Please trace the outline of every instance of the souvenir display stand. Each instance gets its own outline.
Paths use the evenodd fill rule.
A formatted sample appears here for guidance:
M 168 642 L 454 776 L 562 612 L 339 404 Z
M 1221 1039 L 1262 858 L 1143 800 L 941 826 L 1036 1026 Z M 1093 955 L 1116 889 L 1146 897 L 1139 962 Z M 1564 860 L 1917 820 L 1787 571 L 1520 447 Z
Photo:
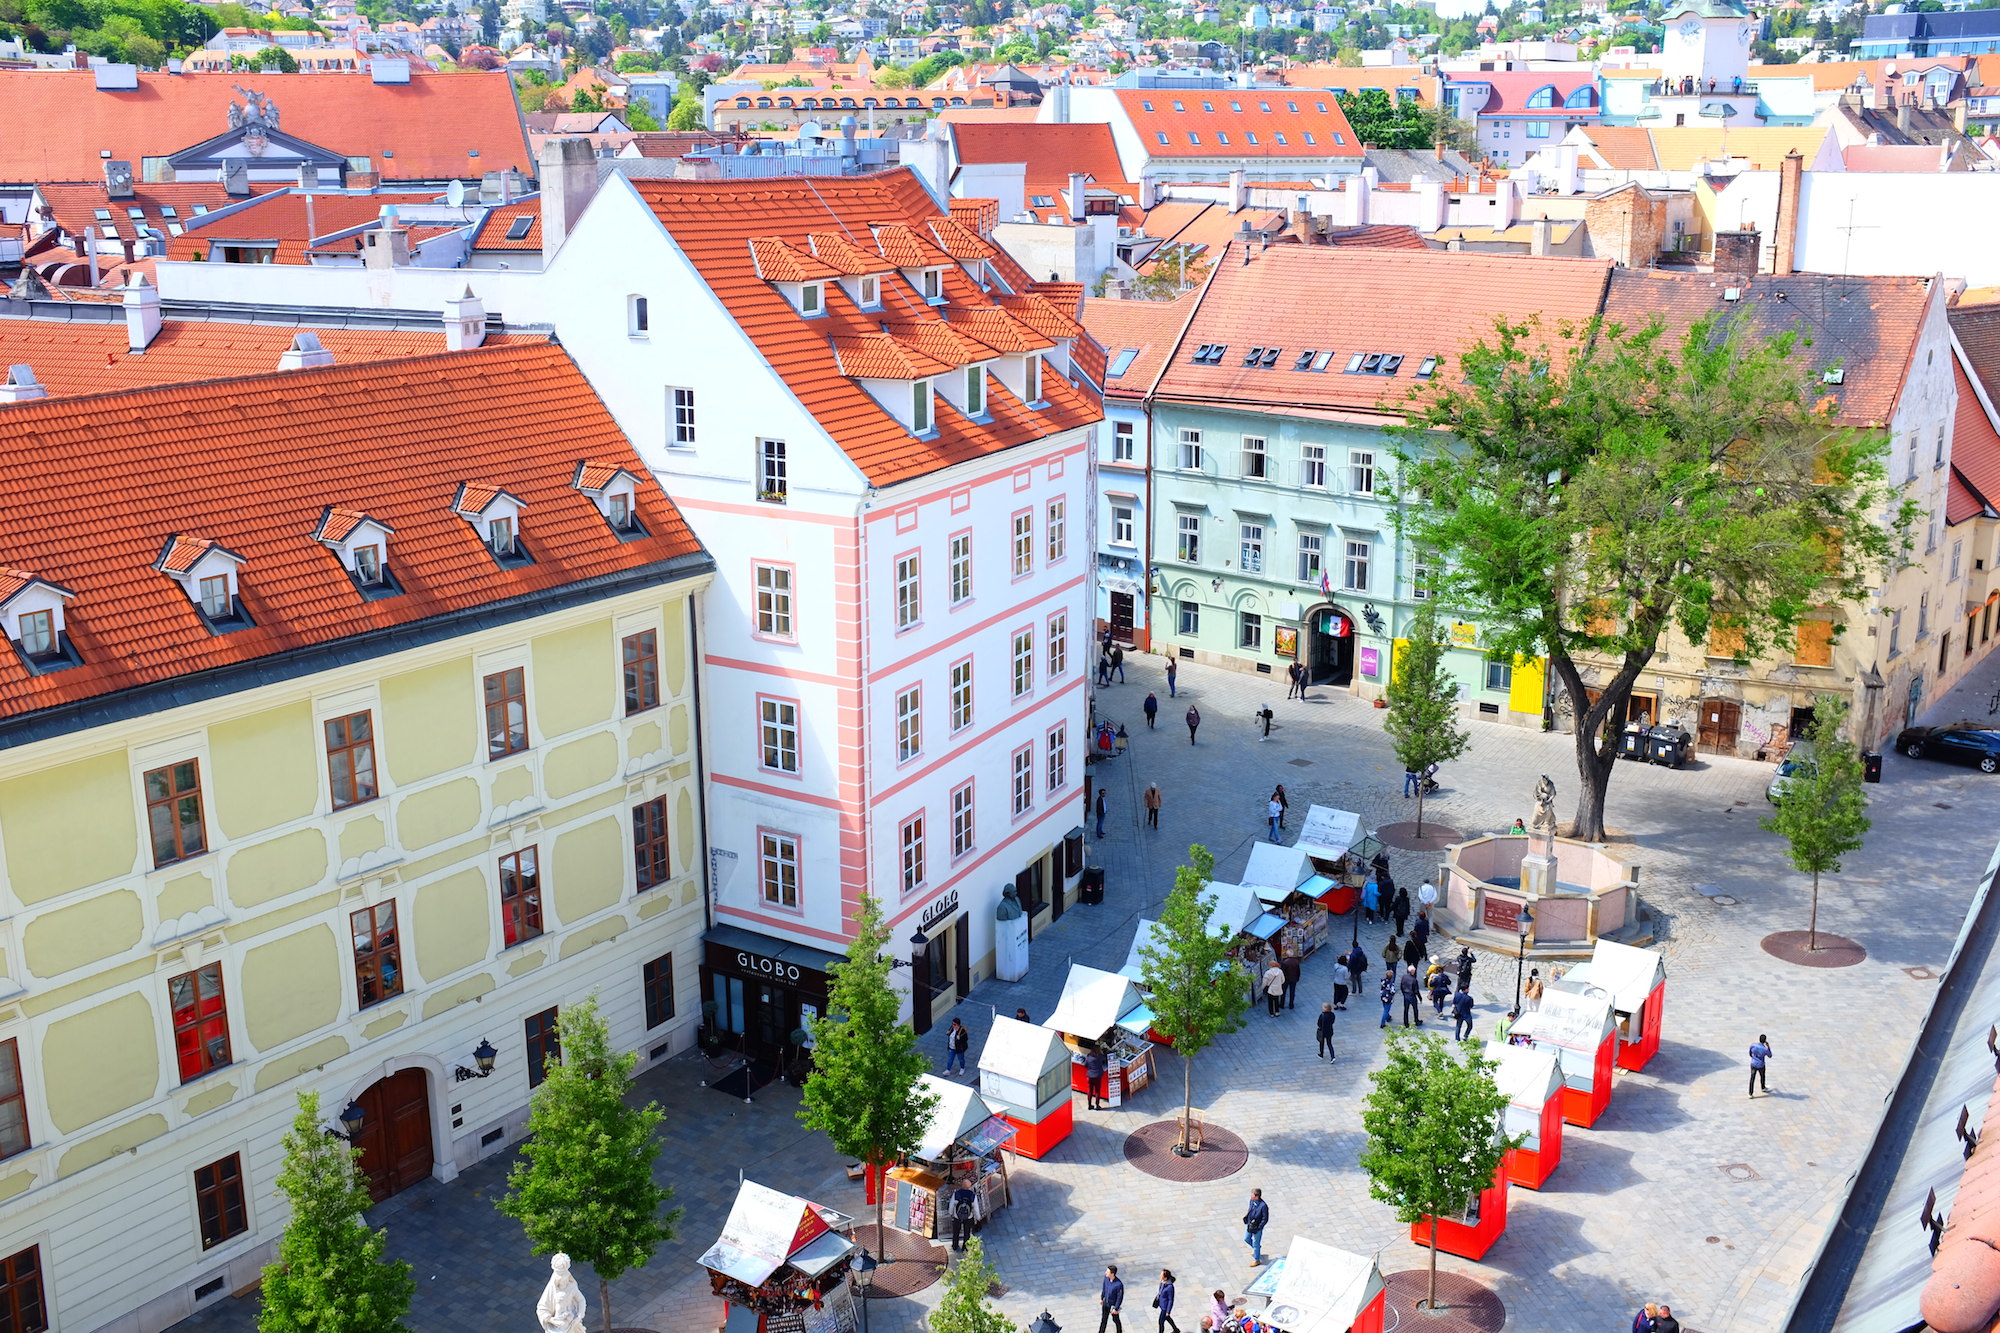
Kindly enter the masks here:
M 1317 876 L 1326 882 L 1315 891 L 1320 901 L 1332 914 L 1344 914 L 1355 909 L 1360 899 L 1360 885 L 1365 879 L 1366 865 L 1351 853 L 1361 836 L 1359 814 L 1313 804 L 1306 812 L 1295 846 L 1305 852 Z
M 1269 843 L 1254 844 L 1241 882 L 1256 892 L 1269 911 L 1283 921 L 1276 939 L 1282 957 L 1303 958 L 1326 943 L 1330 937 L 1328 909 L 1320 900 L 1320 895 L 1333 887 L 1333 881 L 1316 873 L 1306 849 Z
M 1590 992 L 1601 992 L 1609 998 L 1618 1023 L 1617 1066 L 1631 1070 L 1641 1070 L 1659 1050 L 1666 978 L 1663 959 L 1656 950 L 1631 946 L 1600 938 L 1594 942 L 1593 958 L 1568 970 L 1561 983 L 1578 985 Z
M 1071 1052 L 1059 1034 L 1012 1018 L 996 1015 L 978 1062 L 980 1093 L 986 1104 L 1016 1132 L 1006 1149 L 1037 1160 L 1068 1136 L 1073 1126 L 1071 1087 Z
M 835 1211 L 745 1180 L 717 1241 L 698 1261 L 710 1272 L 712 1292 L 726 1301 L 725 1333 L 851 1333 L 857 1326 L 851 1291 L 847 1283 L 848 1260 L 857 1248 L 846 1234 L 853 1220 Z
M 1482 1259 L 1506 1229 L 1508 1177 L 1504 1165 L 1496 1169 L 1493 1184 L 1473 1196 L 1465 1213 L 1437 1218 L 1437 1246 L 1440 1251 L 1476 1261 Z M 1430 1242 L 1430 1217 L 1422 1217 L 1410 1227 L 1411 1243 L 1427 1247 Z
M 1262 1312 L 1245 1320 L 1245 1328 L 1290 1333 L 1383 1333 L 1386 1311 L 1386 1286 L 1375 1260 L 1295 1235 L 1286 1256 L 1267 1260 L 1257 1279 L 1246 1289 L 1246 1300 L 1263 1299 Z
M 1003 1151 L 1016 1132 L 971 1086 L 925 1074 L 920 1081 L 923 1090 L 938 1097 L 922 1139 L 906 1163 L 886 1173 L 893 1193 L 890 1202 L 891 1226 L 926 1237 L 943 1239 L 951 1234 L 948 1218 L 951 1197 L 961 1186 L 969 1184 L 975 1193 L 975 1223 L 980 1225 L 1012 1200 Z
M 1483 1054 L 1500 1065 L 1494 1076 L 1498 1088 L 1509 1100 L 1501 1125 L 1508 1136 L 1523 1135 L 1522 1145 L 1508 1151 L 1502 1167 L 1510 1183 L 1538 1190 L 1560 1163 L 1562 1144 L 1563 1079 L 1555 1053 L 1527 1046 L 1488 1041 Z
M 1612 1073 L 1616 1042 L 1616 1028 L 1609 999 L 1566 989 L 1568 977 L 1549 984 L 1537 1009 L 1522 1016 L 1513 1027 L 1515 1035 L 1527 1031 L 1534 1048 L 1556 1054 L 1565 1084 L 1562 1095 L 1563 1117 L 1570 1124 L 1589 1128 L 1607 1108 L 1612 1092 Z
M 1123 975 L 1072 964 L 1056 1009 L 1041 1026 L 1061 1035 L 1072 1052 L 1072 1090 L 1088 1092 L 1083 1053 L 1090 1044 L 1102 1049 L 1108 1062 L 1100 1093 L 1114 1108 L 1147 1086 L 1154 1077 L 1152 1044 L 1144 1035 L 1153 1021 L 1151 1012 L 1143 1005 L 1136 986 Z
M 1253 1004 L 1257 1001 L 1259 978 L 1267 964 L 1268 941 L 1283 928 L 1284 920 L 1267 911 L 1254 888 L 1241 884 L 1210 882 L 1200 893 L 1211 904 L 1211 924 L 1219 936 L 1226 931 L 1231 941 L 1229 956 L 1238 964 L 1247 980 Z

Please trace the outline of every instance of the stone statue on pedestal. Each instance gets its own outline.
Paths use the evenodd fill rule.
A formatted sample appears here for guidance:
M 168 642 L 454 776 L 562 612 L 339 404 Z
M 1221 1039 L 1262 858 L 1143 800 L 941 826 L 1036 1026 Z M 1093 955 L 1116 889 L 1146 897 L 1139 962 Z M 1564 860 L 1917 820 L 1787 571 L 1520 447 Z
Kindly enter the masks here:
M 537 1316 L 543 1333 L 585 1333 L 584 1319 L 586 1308 L 584 1297 L 570 1271 L 570 1261 L 567 1255 L 559 1253 L 551 1258 L 552 1275 L 537 1305 Z
M 1530 826 L 1532 830 L 1553 835 L 1557 826 L 1554 812 L 1555 784 L 1546 774 L 1539 778 L 1535 791 L 1536 809 Z
M 1523 889 L 1532 899 L 1555 891 L 1556 883 L 1553 855 L 1557 824 L 1554 811 L 1555 785 L 1547 775 L 1541 775 L 1535 789 L 1536 809 L 1529 826 L 1527 855 L 1523 859 L 1521 872 Z

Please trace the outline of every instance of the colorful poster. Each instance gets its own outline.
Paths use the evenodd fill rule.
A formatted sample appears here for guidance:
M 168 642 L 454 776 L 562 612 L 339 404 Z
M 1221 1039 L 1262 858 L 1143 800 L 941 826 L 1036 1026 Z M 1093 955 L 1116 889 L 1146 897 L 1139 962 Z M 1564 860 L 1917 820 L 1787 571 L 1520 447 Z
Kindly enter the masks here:
M 1478 639 L 1478 627 L 1474 624 L 1454 621 L 1450 626 L 1448 635 L 1449 641 L 1453 646 L 1467 648 L 1476 647 Z
M 1371 647 L 1365 647 L 1360 650 L 1360 668 L 1364 675 L 1372 677 L 1379 673 L 1379 650 Z
M 1277 627 L 1275 631 L 1275 651 L 1278 656 L 1296 659 L 1298 654 L 1298 632 L 1296 628 L 1288 627 Z

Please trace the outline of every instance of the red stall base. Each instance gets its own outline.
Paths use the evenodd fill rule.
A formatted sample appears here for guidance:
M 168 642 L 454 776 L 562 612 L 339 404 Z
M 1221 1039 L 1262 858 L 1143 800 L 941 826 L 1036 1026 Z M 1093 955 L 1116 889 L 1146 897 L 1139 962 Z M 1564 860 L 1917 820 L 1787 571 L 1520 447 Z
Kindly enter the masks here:
M 1594 1063 L 1592 1089 L 1588 1092 L 1565 1085 L 1562 1091 L 1563 1117 L 1568 1123 L 1582 1127 L 1592 1126 L 1607 1107 L 1611 1096 L 1611 1083 L 1616 1035 L 1615 1030 L 1600 1044 Z
M 1663 1012 L 1665 983 L 1661 981 L 1649 994 L 1643 1006 L 1640 1020 L 1642 1035 L 1640 1041 L 1620 1045 L 1615 1061 L 1619 1067 L 1630 1070 L 1641 1070 L 1658 1051 L 1661 1038 L 1661 1020 Z
M 1562 1146 L 1563 1098 L 1557 1095 L 1546 1100 L 1541 1114 L 1538 1149 L 1517 1148 L 1509 1150 L 1503 1161 L 1503 1170 L 1509 1182 L 1531 1189 L 1539 1189 L 1560 1163 Z
M 1343 915 L 1355 909 L 1360 899 L 1360 889 L 1352 886 L 1340 885 L 1323 892 L 1317 900 L 1334 915 Z
M 1032 1123 L 1003 1115 L 1003 1119 L 1018 1132 L 1006 1147 L 1022 1156 L 1038 1160 L 1069 1136 L 1073 1127 L 1072 1103 L 1065 1099 L 1044 1121 Z
M 1383 1333 L 1386 1307 L 1386 1288 L 1375 1296 L 1350 1325 L 1349 1333 Z
M 1449 1219 L 1437 1219 L 1437 1246 L 1440 1251 L 1473 1260 L 1481 1260 L 1505 1230 L 1507 1205 L 1507 1178 L 1503 1167 L 1496 1170 L 1494 1184 L 1482 1192 L 1480 1198 L 1480 1218 L 1476 1225 L 1468 1225 Z M 1430 1243 L 1430 1219 L 1426 1217 L 1411 1225 L 1410 1236 L 1414 1244 L 1427 1247 Z

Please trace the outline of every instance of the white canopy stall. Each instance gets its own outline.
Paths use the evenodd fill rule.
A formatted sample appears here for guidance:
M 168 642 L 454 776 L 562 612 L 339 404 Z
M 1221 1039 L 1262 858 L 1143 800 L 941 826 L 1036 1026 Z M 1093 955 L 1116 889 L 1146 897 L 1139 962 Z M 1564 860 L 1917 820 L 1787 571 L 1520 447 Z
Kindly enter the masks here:
M 1072 1127 L 1071 1095 L 1071 1053 L 1059 1032 L 1004 1016 L 995 1016 L 978 1062 L 981 1094 L 987 1105 L 1017 1131 L 1008 1149 L 1037 1160 L 1069 1134 Z
M 1148 1085 L 1153 1078 L 1152 1043 L 1144 1036 L 1153 1021 L 1134 983 L 1122 974 L 1072 964 L 1055 1010 L 1041 1026 L 1062 1034 L 1073 1053 L 1072 1088 L 1089 1093 L 1084 1064 L 1086 1050 L 1101 1049 L 1107 1061 L 1102 1096 L 1115 1107 Z

